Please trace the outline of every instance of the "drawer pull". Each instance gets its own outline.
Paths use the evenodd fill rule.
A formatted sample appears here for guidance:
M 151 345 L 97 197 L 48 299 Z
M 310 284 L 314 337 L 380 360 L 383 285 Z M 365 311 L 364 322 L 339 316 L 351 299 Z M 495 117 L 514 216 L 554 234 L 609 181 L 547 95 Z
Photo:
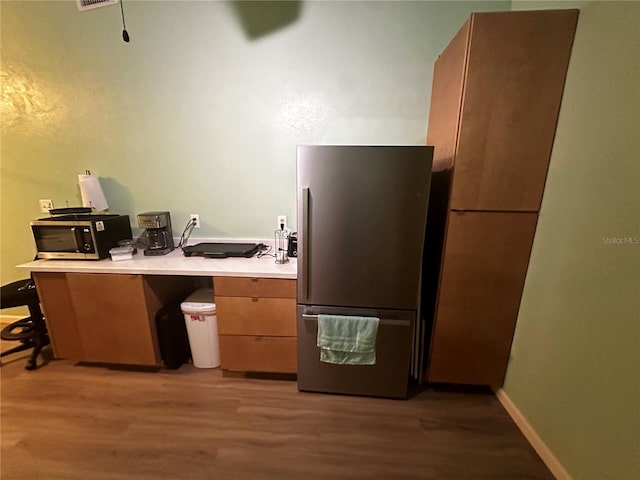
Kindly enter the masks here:
M 258 302 L 259 300 L 259 298 L 257 297 L 253 297 L 251 298 L 252 302 Z
M 259 278 L 251 278 L 251 282 L 256 283 L 259 281 Z

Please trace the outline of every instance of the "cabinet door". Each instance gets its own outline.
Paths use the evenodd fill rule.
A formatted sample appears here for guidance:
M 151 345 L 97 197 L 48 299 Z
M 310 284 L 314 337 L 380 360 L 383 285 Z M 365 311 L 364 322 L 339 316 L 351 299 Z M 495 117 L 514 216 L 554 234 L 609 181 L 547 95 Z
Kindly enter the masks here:
M 469 30 L 469 22 L 466 22 L 449 44 L 446 49 L 435 62 L 431 98 L 427 138 L 427 145 L 434 145 L 433 171 L 437 172 L 449 169 L 453 166 L 455 152 L 457 145 L 460 110 L 462 99 Z
M 504 378 L 537 220 L 537 213 L 468 212 L 464 213 L 452 212 L 449 218 L 449 226 L 437 303 L 434 329 L 431 346 L 428 376 L 429 381 L 436 382 L 501 386 Z
M 543 11 L 483 13 L 473 14 L 467 64 L 466 79 L 450 205 L 452 210 L 538 211 L 540 207 L 578 15 L 578 10 L 551 10 Z
M 84 349 L 84 361 L 140 365 L 159 365 L 159 361 L 149 313 L 146 305 L 144 279 L 141 275 L 99 274 L 82 274 L 68 273 L 66 276 L 71 299 L 76 315 L 79 333 Z
M 74 308 L 73 307 L 65 273 L 41 272 L 35 272 L 33 276 L 36 284 L 54 354 L 56 358 L 84 359 L 84 352 Z

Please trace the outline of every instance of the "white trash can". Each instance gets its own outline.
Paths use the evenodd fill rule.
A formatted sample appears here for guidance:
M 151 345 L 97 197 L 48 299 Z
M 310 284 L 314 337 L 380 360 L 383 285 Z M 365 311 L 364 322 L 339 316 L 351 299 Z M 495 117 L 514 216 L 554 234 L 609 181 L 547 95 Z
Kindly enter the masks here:
M 193 363 L 196 368 L 215 368 L 220 366 L 220 358 L 216 306 L 213 302 L 214 297 L 213 288 L 203 288 L 196 291 L 188 297 L 185 301 L 181 303 L 181 309 L 184 315 L 189 341 Z

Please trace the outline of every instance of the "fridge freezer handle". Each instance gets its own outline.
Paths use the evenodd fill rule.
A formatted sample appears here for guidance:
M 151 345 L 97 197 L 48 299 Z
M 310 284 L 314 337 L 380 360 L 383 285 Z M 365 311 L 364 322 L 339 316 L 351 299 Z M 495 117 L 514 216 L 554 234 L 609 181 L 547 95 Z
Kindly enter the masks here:
M 382 325 L 390 325 L 407 326 L 411 326 L 411 320 L 391 319 L 384 319 L 380 318 L 379 323 Z M 302 319 L 313 320 L 317 320 L 319 315 L 315 314 L 302 314 Z
M 302 297 L 303 301 L 308 300 L 309 274 L 308 268 L 309 264 L 309 210 L 310 190 L 308 187 L 302 189 L 302 214 L 303 218 L 302 225 L 302 290 Z

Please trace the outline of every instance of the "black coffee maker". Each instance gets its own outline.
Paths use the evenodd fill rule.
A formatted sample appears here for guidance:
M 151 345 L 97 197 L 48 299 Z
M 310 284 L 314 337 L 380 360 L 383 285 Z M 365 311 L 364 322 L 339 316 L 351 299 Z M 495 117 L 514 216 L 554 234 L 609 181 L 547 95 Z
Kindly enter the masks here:
M 144 236 L 146 247 L 143 255 L 152 256 L 164 255 L 175 249 L 174 244 L 171 225 L 170 214 L 168 211 L 155 211 L 138 214 L 138 221 L 139 227 L 145 229 Z

